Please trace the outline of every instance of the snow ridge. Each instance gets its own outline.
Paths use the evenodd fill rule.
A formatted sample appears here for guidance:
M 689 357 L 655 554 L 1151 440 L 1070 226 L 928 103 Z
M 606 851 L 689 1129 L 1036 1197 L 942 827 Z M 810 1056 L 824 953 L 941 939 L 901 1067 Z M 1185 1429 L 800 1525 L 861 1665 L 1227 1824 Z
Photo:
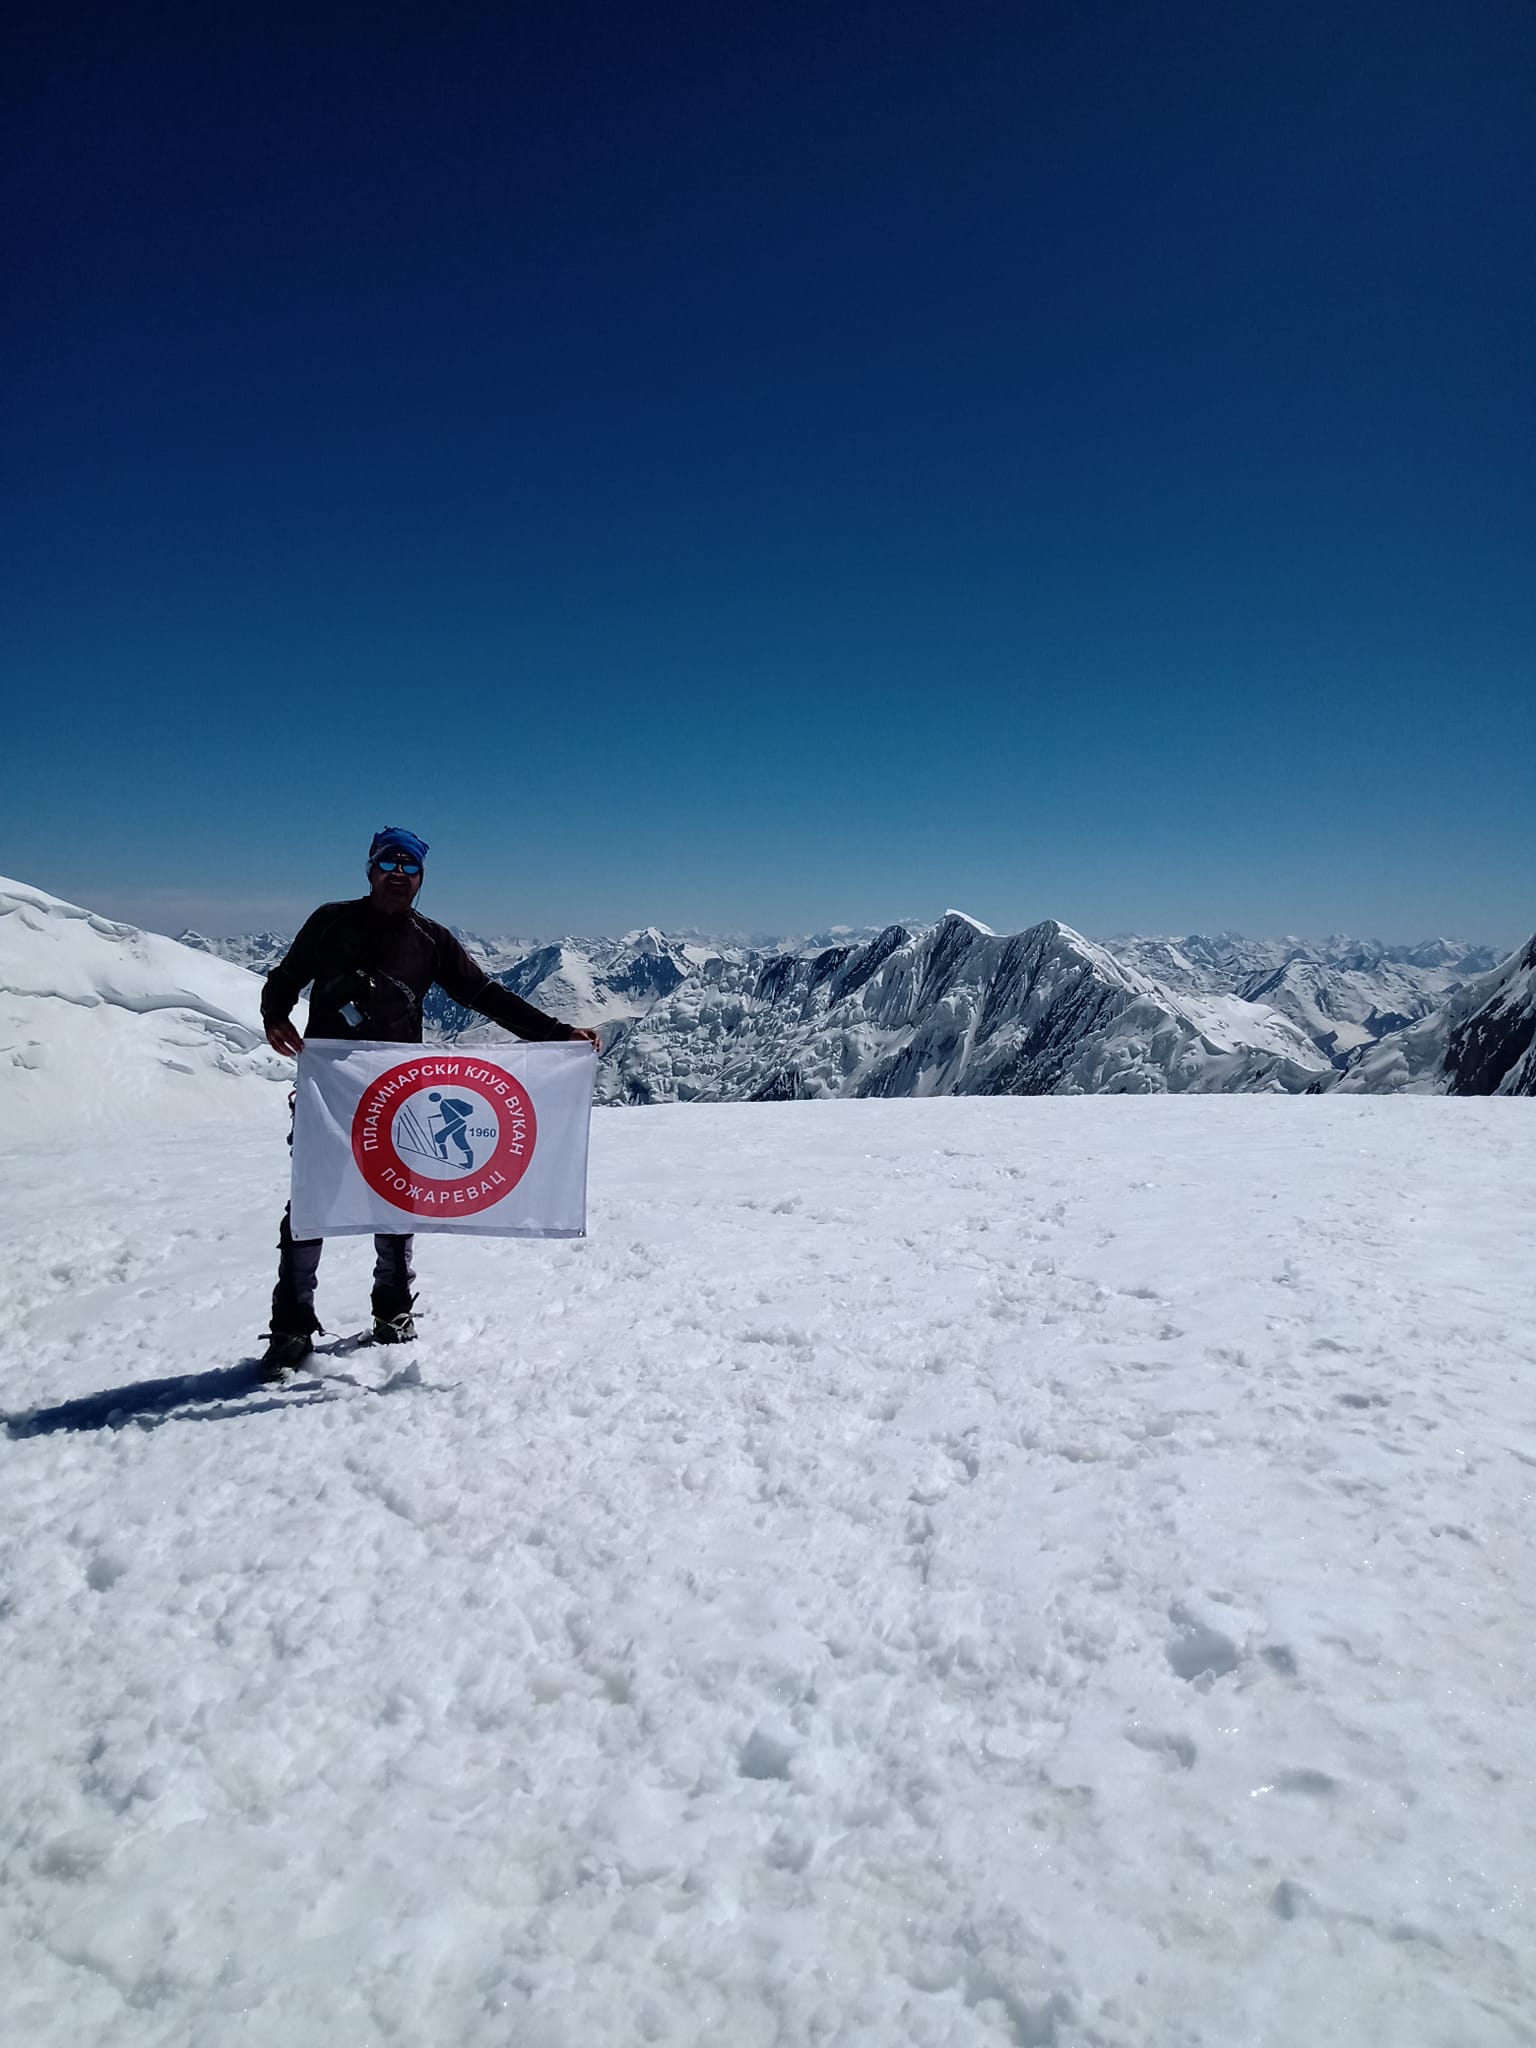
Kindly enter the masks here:
M 4 1075 L 8 1127 L 14 1132 L 33 1123 L 49 1130 L 87 1118 L 115 1125 L 149 1101 L 171 1120 L 202 1114 L 224 1101 L 230 1079 L 253 1076 L 285 1082 L 292 1069 L 267 1047 L 259 1016 L 260 982 L 247 971 L 170 939 L 104 918 L 20 882 L 0 877 L 0 1074 Z

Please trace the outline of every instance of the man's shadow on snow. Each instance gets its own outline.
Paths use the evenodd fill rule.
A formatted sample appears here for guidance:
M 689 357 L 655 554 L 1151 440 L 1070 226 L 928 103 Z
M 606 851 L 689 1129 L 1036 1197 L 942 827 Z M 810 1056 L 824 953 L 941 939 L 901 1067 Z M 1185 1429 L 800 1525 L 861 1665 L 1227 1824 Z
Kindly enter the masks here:
M 282 1384 L 263 1381 L 257 1360 L 246 1360 L 236 1365 L 199 1374 L 139 1382 L 83 1396 L 57 1406 L 9 1415 L 5 1423 L 11 1438 L 118 1428 L 133 1423 L 145 1430 L 172 1421 L 224 1419 L 326 1402 L 337 1398 L 313 1379 L 299 1378 Z M 344 1340 L 342 1345 L 317 1347 L 317 1352 L 354 1348 Z M 259 1401 L 243 1398 L 259 1390 L 268 1397 Z

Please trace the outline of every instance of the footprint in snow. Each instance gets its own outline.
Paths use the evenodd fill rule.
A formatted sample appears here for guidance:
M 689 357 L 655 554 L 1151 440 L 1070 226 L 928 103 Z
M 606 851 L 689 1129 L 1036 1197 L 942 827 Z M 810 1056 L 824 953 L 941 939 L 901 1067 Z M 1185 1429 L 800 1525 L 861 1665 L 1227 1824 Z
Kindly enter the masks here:
M 1229 1636 L 1201 1621 L 1178 1602 L 1168 1611 L 1177 1631 L 1165 1645 L 1166 1660 L 1176 1675 L 1188 1683 L 1217 1679 L 1235 1670 L 1242 1661 L 1242 1652 Z

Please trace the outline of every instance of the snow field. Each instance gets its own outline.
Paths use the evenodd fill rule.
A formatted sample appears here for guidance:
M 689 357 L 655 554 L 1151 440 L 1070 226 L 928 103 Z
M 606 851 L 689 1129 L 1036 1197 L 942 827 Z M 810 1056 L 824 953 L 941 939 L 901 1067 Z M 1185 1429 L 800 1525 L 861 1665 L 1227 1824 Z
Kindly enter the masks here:
M 0 1134 L 8 1145 L 25 1136 L 52 1140 L 59 1157 L 80 1132 L 137 1132 L 155 1118 L 172 1130 L 208 1115 L 249 1116 L 262 1094 L 247 1085 L 256 1077 L 287 1085 L 292 1068 L 267 1047 L 259 1018 L 260 981 L 248 972 L 158 935 L 107 920 L 21 882 L 0 876 Z
M 77 1145 L 71 1184 L 41 1139 L 7 1155 L 0 1587 L 0 2040 L 108 2048 L 844 2043 L 1144 2048 L 1536 2042 L 1530 1902 L 1535 1124 L 1522 1103 L 1330 1098 L 981 1099 L 631 1110 L 594 1119 L 591 1238 L 571 1245 L 418 1238 L 425 1336 L 414 1352 L 333 1351 L 324 1378 L 253 1391 L 235 1375 L 138 1393 L 133 1385 L 223 1369 L 258 1348 L 286 1173 L 280 1091 L 236 1082 L 226 1122 Z M 328 1247 L 320 1310 L 337 1333 L 364 1321 L 371 1245 Z

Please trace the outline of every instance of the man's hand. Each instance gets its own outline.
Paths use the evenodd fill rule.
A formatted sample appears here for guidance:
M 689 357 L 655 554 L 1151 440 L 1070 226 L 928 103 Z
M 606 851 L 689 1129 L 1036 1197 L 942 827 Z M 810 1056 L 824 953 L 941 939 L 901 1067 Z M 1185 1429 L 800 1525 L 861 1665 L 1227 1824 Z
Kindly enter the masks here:
M 599 1034 L 595 1029 L 572 1027 L 572 1036 L 574 1040 L 580 1040 L 590 1042 L 598 1053 L 601 1054 L 601 1040 Z
M 303 1051 L 304 1043 L 290 1021 L 269 1022 L 266 1027 L 266 1035 L 269 1045 L 280 1054 L 290 1057 L 296 1057 Z

